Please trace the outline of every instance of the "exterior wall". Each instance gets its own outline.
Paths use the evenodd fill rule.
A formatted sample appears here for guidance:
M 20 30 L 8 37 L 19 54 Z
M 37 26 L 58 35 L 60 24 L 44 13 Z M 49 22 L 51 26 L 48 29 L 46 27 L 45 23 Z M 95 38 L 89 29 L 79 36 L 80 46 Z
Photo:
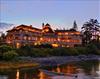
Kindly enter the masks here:
M 31 45 L 32 45 L 37 41 L 39 40 L 41 34 L 39 33 L 31 32 L 27 32 L 27 33 L 24 31 L 20 31 L 22 32 L 16 31 L 18 32 L 8 32 L 6 38 L 6 43 L 10 44 L 8 45 L 13 45 L 13 47 L 17 47 L 18 48 L 24 45 L 28 45 L 26 44 Z
M 60 32 L 56 33 L 58 34 L 58 41 L 62 43 L 60 44 L 62 44 L 68 47 L 74 47 L 74 45 L 81 45 L 82 44 L 82 40 L 80 34 L 81 36 L 80 32 L 76 32 L 78 31 L 74 32 Z

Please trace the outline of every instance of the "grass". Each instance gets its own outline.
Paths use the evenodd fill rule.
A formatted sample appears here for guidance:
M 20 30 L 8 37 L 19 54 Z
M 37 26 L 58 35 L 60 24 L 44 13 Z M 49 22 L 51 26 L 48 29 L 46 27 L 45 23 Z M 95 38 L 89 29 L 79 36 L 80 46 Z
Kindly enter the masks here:
M 23 68 L 32 67 L 36 67 L 40 65 L 37 63 L 26 61 L 18 61 L 14 62 L 13 60 L 13 62 L 9 61 L 1 61 L 0 64 L 0 72 L 2 70 L 15 69 Z

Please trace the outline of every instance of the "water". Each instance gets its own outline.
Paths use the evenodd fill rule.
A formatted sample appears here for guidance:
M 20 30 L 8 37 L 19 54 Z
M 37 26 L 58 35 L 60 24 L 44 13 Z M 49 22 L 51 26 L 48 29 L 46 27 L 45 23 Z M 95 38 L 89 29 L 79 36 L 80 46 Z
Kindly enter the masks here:
M 68 63 L 64 65 L 58 65 L 54 67 L 46 67 L 38 69 L 31 68 L 27 68 L 26 70 L 26 68 L 18 69 L 8 70 L 10 71 L 6 70 L 5 72 L 0 72 L 0 79 L 100 79 L 100 61 L 82 61 L 80 62 L 74 62 Z M 64 75 L 60 76 L 56 75 L 55 76 L 51 76 L 41 71 L 40 70 L 40 69 L 44 69 L 50 71 L 61 73 L 63 73 L 71 76 L 62 76 Z

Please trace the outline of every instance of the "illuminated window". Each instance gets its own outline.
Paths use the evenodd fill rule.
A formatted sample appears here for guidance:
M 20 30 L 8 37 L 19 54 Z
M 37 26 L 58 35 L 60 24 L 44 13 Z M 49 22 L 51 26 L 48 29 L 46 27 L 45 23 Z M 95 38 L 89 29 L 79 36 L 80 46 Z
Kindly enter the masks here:
M 68 44 L 67 47 L 70 47 Z
M 60 38 L 58 38 L 58 41 L 60 41 Z
M 72 36 L 74 33 L 71 33 Z
M 81 33 L 79 32 L 74 33 L 78 35 Z
M 31 40 L 31 37 L 28 37 L 28 40 Z
M 35 41 L 34 45 L 38 45 L 37 41 L 36 43 Z
M 6 42 L 9 44 L 12 42 L 9 40 Z
M 43 29 L 42 32 L 45 32 Z
M 68 35 L 67 31 L 65 34 Z
M 52 44 L 53 47 L 58 47 L 60 45 L 56 44 Z
M 20 47 L 20 43 L 16 43 L 16 48 L 19 48 Z
M 58 33 L 58 35 L 62 35 L 62 33 Z
M 50 29 L 45 29 L 46 32 L 50 31 L 48 30 Z
M 43 39 L 44 38 L 40 38 L 41 42 Z
M 70 42 L 70 40 L 65 40 L 68 42 Z
M 27 36 L 24 36 L 24 40 L 27 40 Z
M 19 31 L 22 32 L 22 30 Z

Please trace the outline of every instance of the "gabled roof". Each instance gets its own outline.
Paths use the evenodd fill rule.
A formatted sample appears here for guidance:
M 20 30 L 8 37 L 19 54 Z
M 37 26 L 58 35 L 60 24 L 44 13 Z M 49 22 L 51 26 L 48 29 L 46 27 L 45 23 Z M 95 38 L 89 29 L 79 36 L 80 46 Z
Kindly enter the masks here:
M 33 28 L 31 24 L 30 26 L 21 24 L 21 25 L 18 26 L 13 28 L 13 29 L 6 31 L 8 32 L 13 31 L 26 30 L 27 29 L 29 31 L 35 30 L 40 31 L 42 30 L 34 27 Z
M 49 26 L 51 25 L 47 23 L 45 26 Z
M 21 24 L 22 25 L 20 25 L 15 28 L 24 28 L 31 29 L 42 30 L 34 27 L 33 28 L 31 24 L 30 26 Z

